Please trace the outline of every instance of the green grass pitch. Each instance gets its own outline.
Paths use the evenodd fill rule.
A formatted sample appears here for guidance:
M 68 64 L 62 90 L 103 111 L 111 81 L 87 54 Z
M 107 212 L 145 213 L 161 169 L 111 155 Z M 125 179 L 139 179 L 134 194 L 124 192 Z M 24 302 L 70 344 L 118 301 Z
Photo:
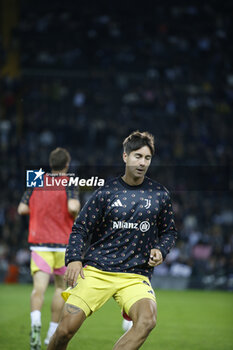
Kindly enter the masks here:
M 233 293 L 229 292 L 213 291 L 170 291 L 158 290 L 156 293 L 158 304 L 158 317 L 157 326 L 152 332 L 147 340 L 141 349 L 146 350 L 214 350 L 233 350 Z M 0 285 L 0 348 L 4 350 L 24 350 L 29 349 L 29 343 L 30 321 L 29 312 L 31 285 Z M 113 300 L 111 300 L 84 323 L 80 330 L 72 340 L 68 348 L 70 350 L 110 350 L 116 341 L 123 333 L 121 328 L 122 320 L 119 307 Z M 50 316 L 50 302 L 54 287 L 50 286 L 47 292 L 42 312 L 42 341 L 44 340 L 49 322 Z M 43 344 L 42 349 L 47 349 Z

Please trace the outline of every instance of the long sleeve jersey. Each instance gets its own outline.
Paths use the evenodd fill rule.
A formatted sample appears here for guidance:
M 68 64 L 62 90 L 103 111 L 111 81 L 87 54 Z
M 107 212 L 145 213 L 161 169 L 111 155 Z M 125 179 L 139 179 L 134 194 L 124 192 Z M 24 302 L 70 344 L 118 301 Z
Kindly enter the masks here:
M 81 211 L 73 226 L 66 252 L 65 260 L 67 265 L 73 261 L 82 261 L 84 265 L 90 265 L 105 271 L 114 272 L 135 273 L 151 277 L 153 270 L 148 264 L 151 248 L 158 248 L 161 252 L 164 259 L 174 245 L 177 237 L 177 231 L 175 225 L 173 211 L 169 193 L 165 187 L 145 176 L 143 183 L 137 186 L 131 186 L 124 182 L 120 176 L 109 181 L 102 187 L 94 192 Z

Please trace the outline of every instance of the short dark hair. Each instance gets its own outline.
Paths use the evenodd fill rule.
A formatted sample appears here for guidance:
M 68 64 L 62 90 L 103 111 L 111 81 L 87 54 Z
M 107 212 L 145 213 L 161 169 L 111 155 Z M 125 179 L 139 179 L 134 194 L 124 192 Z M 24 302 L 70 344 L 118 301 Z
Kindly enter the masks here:
M 67 165 L 70 162 L 71 158 L 69 153 L 66 149 L 58 147 L 51 152 L 49 157 L 49 161 L 51 169 L 56 171 L 63 170 Z
M 133 151 L 134 151 L 144 146 L 148 146 L 150 150 L 152 155 L 154 155 L 155 148 L 154 145 L 154 136 L 151 134 L 147 132 L 133 131 L 123 142 L 123 148 L 125 153 L 129 154 Z

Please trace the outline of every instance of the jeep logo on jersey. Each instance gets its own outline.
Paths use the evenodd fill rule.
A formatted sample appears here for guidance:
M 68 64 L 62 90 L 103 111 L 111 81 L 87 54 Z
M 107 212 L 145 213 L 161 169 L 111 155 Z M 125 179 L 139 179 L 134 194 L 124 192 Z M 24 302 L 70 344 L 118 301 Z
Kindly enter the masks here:
M 113 221 L 113 228 L 118 229 L 137 229 L 138 227 L 138 223 L 131 223 L 120 221 Z M 150 226 L 150 223 L 148 221 L 144 221 L 140 223 L 139 228 L 141 232 L 145 232 L 149 230 Z
M 139 227 L 140 229 L 140 231 L 145 232 L 149 230 L 150 228 L 150 223 L 148 221 L 145 221 L 141 222 Z

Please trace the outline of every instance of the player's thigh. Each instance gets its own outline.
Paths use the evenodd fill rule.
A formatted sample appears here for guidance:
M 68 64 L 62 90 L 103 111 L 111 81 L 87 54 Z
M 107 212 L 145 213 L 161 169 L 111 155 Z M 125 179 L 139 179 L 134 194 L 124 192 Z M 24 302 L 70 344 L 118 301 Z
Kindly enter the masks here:
M 86 316 L 83 310 L 73 305 L 66 303 L 64 306 L 62 313 L 61 319 L 59 323 L 59 327 L 58 331 L 66 335 L 71 335 L 71 336 L 79 329 L 86 318 Z
M 53 252 L 47 251 L 32 251 L 31 254 L 31 262 L 30 266 L 31 268 L 31 272 L 32 276 L 35 272 L 39 271 L 43 271 L 44 273 L 51 274 L 53 273 L 53 269 L 54 261 Z
M 54 263 L 53 264 L 53 271 L 54 275 L 64 275 L 66 271 L 65 260 L 65 252 L 53 252 Z
M 83 268 L 85 278 L 83 280 L 79 274 L 79 276 L 76 285 L 72 288 L 70 287 L 61 294 L 66 302 L 82 309 L 85 313 L 87 317 L 91 314 L 99 309 L 105 302 L 111 298 L 114 293 L 114 285 L 110 277 L 107 273 L 88 266 Z
M 115 300 L 117 301 L 121 308 L 123 313 L 125 313 L 128 315 L 131 308 L 135 303 L 142 299 L 151 300 L 156 304 L 156 299 L 154 291 L 152 287 L 148 278 L 143 276 L 134 275 L 126 274 L 129 276 L 124 276 L 119 281 L 120 287 L 117 292 L 114 296 Z
M 64 279 L 64 275 L 58 275 L 54 274 L 54 284 L 56 289 L 60 289 L 64 290 L 66 287 L 66 281 Z

